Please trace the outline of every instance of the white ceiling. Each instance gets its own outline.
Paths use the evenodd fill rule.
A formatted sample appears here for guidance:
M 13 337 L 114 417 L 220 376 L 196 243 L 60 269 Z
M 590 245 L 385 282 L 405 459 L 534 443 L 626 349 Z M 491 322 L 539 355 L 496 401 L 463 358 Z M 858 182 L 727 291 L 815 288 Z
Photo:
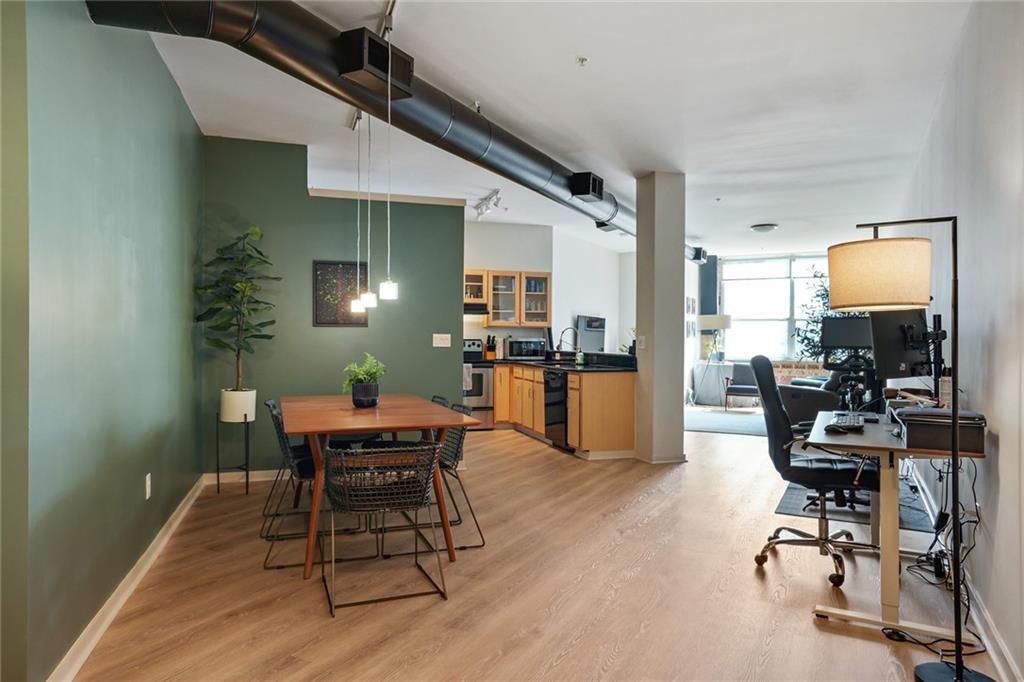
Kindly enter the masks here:
M 959 43 L 968 5 L 964 3 L 794 3 L 428 2 L 398 0 L 393 43 L 414 56 L 417 75 L 465 102 L 479 101 L 485 115 L 574 169 L 596 171 L 621 201 L 633 204 L 635 176 L 654 170 L 687 172 L 687 241 L 721 254 L 815 251 L 851 235 L 854 222 L 895 217 L 927 132 L 933 109 Z M 205 134 L 308 144 L 310 186 L 354 190 L 354 134 L 345 127 L 350 107 L 224 45 L 201 40 L 157 35 L 152 36 Z M 504 210 L 484 220 L 555 225 L 618 250 L 634 250 L 633 238 L 601 232 L 579 214 L 396 130 L 393 134 L 392 192 L 466 198 L 471 204 L 495 188 L 502 188 Z M 375 26 L 384 1 L 301 3 L 338 27 Z M 382 190 L 386 179 L 385 126 L 374 124 L 374 190 Z M 755 222 L 778 222 L 781 229 L 768 235 L 754 235 L 747 227 Z M 577 66 L 576 56 L 587 56 L 587 66 Z

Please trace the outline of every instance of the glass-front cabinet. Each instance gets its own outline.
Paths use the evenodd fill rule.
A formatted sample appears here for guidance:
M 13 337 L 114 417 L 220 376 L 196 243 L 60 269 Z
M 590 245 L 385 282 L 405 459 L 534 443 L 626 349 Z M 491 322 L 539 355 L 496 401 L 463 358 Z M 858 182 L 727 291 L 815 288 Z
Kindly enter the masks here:
M 484 270 L 466 270 L 464 273 L 464 303 L 469 304 L 488 304 L 488 291 L 487 272 Z
M 550 311 L 551 303 L 550 273 L 522 272 L 520 276 L 520 287 L 522 294 L 520 301 L 519 316 L 520 325 L 527 327 L 550 327 L 551 319 Z
M 520 273 L 511 271 L 487 271 L 488 293 L 490 300 L 490 311 L 488 317 L 488 326 L 519 326 L 519 309 L 521 304 L 520 289 Z

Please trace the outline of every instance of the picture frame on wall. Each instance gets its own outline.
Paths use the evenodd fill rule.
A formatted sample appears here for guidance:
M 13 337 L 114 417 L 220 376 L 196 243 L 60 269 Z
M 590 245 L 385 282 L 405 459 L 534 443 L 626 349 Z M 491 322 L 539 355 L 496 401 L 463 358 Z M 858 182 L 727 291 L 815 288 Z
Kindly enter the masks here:
M 367 290 L 367 278 L 366 263 L 353 261 L 340 261 L 314 260 L 313 265 L 312 309 L 314 327 L 368 327 L 368 312 L 353 313 L 350 307 L 358 292 Z M 357 270 L 359 278 L 358 287 L 356 282 Z

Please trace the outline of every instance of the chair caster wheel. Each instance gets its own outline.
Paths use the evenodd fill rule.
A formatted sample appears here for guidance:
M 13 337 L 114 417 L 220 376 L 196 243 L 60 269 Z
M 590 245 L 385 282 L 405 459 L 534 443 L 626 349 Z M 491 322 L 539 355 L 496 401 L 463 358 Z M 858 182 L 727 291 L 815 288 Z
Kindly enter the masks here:
M 828 576 L 829 582 L 835 587 L 840 587 L 844 584 L 845 576 L 841 574 L 833 573 Z
M 761 566 L 765 564 L 767 560 L 767 555 L 757 554 L 759 555 L 755 555 L 754 560 L 756 565 Z

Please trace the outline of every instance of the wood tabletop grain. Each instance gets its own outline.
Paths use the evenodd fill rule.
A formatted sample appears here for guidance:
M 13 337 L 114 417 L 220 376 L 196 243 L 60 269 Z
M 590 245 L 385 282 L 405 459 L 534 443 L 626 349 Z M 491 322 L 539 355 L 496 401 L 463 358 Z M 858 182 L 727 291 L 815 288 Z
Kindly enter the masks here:
M 435 428 L 456 428 L 480 425 L 481 421 L 415 395 L 407 394 L 382 394 L 377 408 L 355 408 L 350 395 L 341 395 L 291 396 L 281 398 L 281 403 L 285 432 L 290 435 L 365 433 L 408 431 Z

